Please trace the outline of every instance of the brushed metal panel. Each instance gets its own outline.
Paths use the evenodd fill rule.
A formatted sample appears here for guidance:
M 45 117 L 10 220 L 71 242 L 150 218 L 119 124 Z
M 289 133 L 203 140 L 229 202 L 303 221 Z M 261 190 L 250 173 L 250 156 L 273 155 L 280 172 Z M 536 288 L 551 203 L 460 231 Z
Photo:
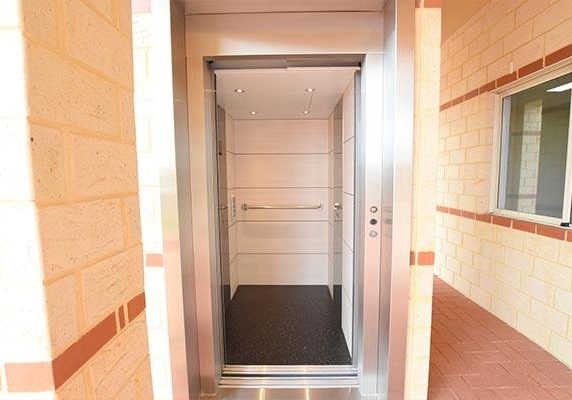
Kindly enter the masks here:
M 384 75 L 383 108 L 383 140 L 382 147 L 383 159 L 381 224 L 382 238 L 381 261 L 382 265 L 380 323 L 380 336 L 378 389 L 382 399 L 404 399 L 407 320 L 409 285 L 409 261 L 411 222 L 413 138 L 414 59 L 413 55 L 415 23 L 414 3 L 406 0 L 389 0 L 384 9 Z
M 172 109 L 171 126 L 165 126 L 165 140 L 160 144 L 159 163 L 160 175 L 162 227 L 163 236 L 169 341 L 173 394 L 175 400 L 197 399 L 200 392 L 198 365 L 198 347 L 193 257 L 190 182 L 188 178 L 190 167 L 189 134 L 187 119 L 187 86 L 185 44 L 185 19 L 183 10 L 174 1 L 165 4 L 164 15 L 168 21 L 170 10 L 170 47 L 165 45 L 165 56 L 172 58 L 172 71 L 164 71 L 172 74 Z M 167 32 L 160 32 L 168 35 L 169 24 L 166 23 L 160 27 Z

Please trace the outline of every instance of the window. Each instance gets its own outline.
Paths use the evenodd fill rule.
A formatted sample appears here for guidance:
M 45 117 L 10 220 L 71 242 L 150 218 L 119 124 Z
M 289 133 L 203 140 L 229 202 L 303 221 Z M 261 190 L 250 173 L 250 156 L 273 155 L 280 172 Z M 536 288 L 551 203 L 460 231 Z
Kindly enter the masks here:
M 496 202 L 498 211 L 511 214 L 518 213 L 525 218 L 557 223 L 570 221 L 570 210 L 572 206 L 571 186 L 572 172 L 572 160 L 570 147 L 571 113 L 572 72 L 525 88 L 515 88 L 509 93 L 501 96 L 500 157 L 497 196 Z

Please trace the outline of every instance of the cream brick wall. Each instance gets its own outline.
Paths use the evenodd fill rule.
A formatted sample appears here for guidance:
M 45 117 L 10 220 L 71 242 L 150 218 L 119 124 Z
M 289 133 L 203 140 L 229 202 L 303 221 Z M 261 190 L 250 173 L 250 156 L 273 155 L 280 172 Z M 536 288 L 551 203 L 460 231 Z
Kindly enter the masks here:
M 413 170 L 414 174 L 413 189 L 411 249 L 417 257 L 410 269 L 409 305 L 408 318 L 406 375 L 406 400 L 423 400 L 427 398 L 429 368 L 433 283 L 433 262 L 428 262 L 418 253 L 433 254 L 435 243 L 435 219 L 437 183 L 436 179 L 438 118 L 439 112 L 438 93 L 439 89 L 441 8 L 416 8 L 415 35 L 415 120 Z
M 0 40 L 6 61 L 0 67 L 0 179 L 0 303 L 2 318 L 0 325 L 0 398 L 109 399 L 133 389 L 131 399 L 151 399 L 147 339 L 144 312 L 121 331 L 118 321 L 117 333 L 92 357 L 77 367 L 72 376 L 56 390 L 46 388 L 16 395 L 9 392 L 7 364 L 15 364 L 25 369 L 35 362 L 47 366 L 104 319 L 143 291 L 142 258 L 137 200 L 138 196 L 132 101 L 132 68 L 130 2 L 121 0 L 95 1 L 71 0 L 5 0 L 0 3 Z M 34 382 L 32 368 L 27 379 Z
M 446 282 L 532 339 L 568 365 L 572 367 L 572 332 L 569 327 L 572 315 L 569 307 L 565 306 L 572 289 L 571 243 L 455 215 L 440 213 L 437 217 L 437 256 L 436 271 Z M 494 0 L 481 10 L 443 44 L 441 74 L 441 103 L 445 103 L 572 43 L 572 2 L 567 0 Z M 440 113 L 437 204 L 480 214 L 490 212 L 491 169 L 494 115 L 492 94 L 484 93 L 471 99 L 450 107 Z

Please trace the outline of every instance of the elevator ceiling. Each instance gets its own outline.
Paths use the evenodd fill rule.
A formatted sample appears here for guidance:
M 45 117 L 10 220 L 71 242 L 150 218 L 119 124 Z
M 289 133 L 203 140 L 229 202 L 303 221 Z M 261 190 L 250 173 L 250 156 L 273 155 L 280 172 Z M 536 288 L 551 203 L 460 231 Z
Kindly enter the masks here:
M 235 119 L 327 119 L 333 111 L 355 72 L 356 68 L 339 67 L 325 68 L 284 68 L 278 69 L 220 70 L 216 72 L 217 98 L 217 103 L 229 114 Z
M 257 13 L 280 12 L 312 12 L 367 11 L 380 12 L 382 8 L 383 0 L 274 0 L 185 0 L 187 14 L 217 14 L 240 13 Z

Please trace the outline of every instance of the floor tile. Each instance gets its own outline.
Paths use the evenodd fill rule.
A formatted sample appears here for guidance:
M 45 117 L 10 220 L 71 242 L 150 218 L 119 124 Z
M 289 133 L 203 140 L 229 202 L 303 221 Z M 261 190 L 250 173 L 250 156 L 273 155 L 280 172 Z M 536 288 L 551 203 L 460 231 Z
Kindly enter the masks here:
M 498 399 L 523 400 L 572 400 L 572 371 L 547 352 L 514 329 L 458 292 L 438 278 L 434 278 L 434 289 L 429 390 L 429 399 L 450 400 L 494 400 Z

